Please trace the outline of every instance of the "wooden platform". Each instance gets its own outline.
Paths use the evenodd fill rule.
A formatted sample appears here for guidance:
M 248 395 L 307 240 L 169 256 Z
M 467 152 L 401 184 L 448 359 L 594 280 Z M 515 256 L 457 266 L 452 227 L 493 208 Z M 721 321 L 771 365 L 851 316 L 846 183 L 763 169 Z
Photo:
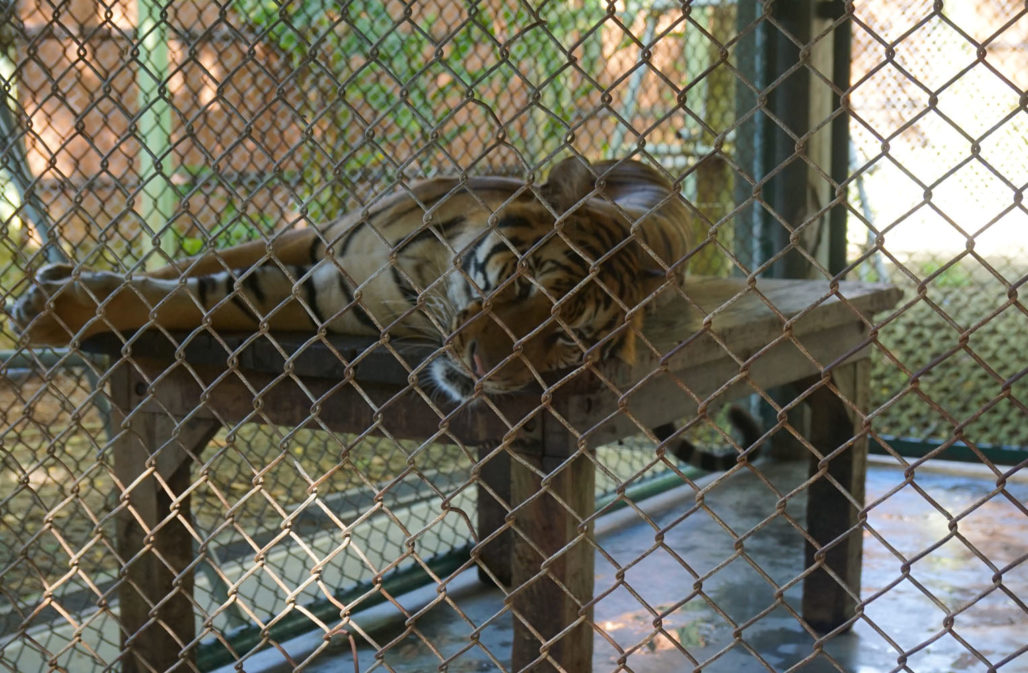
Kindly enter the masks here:
M 118 554 L 126 561 L 119 596 L 126 671 L 169 670 L 189 659 L 197 641 L 192 596 L 193 541 L 188 491 L 203 448 L 221 425 L 249 421 L 440 441 L 479 446 L 479 542 L 474 552 L 484 576 L 511 587 L 507 600 L 515 617 L 512 670 L 588 672 L 592 653 L 593 548 L 591 541 L 595 471 L 591 447 L 703 411 L 749 393 L 791 383 L 811 411 L 811 477 L 807 523 L 809 539 L 803 608 L 804 620 L 820 631 L 847 627 L 859 595 L 863 483 L 865 466 L 871 315 L 895 305 L 900 291 L 879 284 L 764 281 L 752 286 L 739 279 L 693 279 L 687 297 L 666 299 L 649 315 L 638 362 L 631 367 L 615 362 L 551 379 L 549 387 L 456 407 L 438 401 L 415 386 L 435 352 L 433 348 L 309 334 L 188 335 L 136 334 L 127 341 L 106 334 L 84 345 L 86 350 L 110 355 L 114 364 L 108 381 L 123 433 L 115 440 L 116 474 L 124 489 L 118 531 Z

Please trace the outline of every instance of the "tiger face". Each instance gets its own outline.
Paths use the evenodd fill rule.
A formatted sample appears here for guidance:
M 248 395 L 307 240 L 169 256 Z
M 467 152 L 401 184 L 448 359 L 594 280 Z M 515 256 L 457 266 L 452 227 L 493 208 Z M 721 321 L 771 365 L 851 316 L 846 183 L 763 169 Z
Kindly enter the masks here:
M 477 300 L 460 310 L 453 323 L 453 335 L 446 347 L 447 356 L 433 363 L 431 373 L 436 384 L 454 400 L 461 401 L 472 397 L 478 387 L 486 394 L 506 393 L 521 389 L 539 378 L 541 373 L 567 368 L 582 362 L 587 346 L 551 315 L 552 304 L 543 294 L 537 291 L 528 301 L 512 302 Z
M 450 319 L 450 336 L 445 342 L 446 357 L 437 358 L 429 369 L 434 383 L 456 402 L 472 398 L 478 390 L 485 394 L 514 392 L 542 379 L 541 374 L 565 369 L 612 356 L 628 362 L 634 360 L 635 330 L 640 327 L 641 316 L 637 314 L 626 325 L 626 314 L 649 290 L 652 282 L 639 282 L 639 253 L 626 228 L 614 219 L 586 211 L 557 223 L 547 211 L 527 213 L 525 206 L 498 217 L 495 227 L 467 250 L 449 283 L 448 294 L 453 306 L 459 306 Z

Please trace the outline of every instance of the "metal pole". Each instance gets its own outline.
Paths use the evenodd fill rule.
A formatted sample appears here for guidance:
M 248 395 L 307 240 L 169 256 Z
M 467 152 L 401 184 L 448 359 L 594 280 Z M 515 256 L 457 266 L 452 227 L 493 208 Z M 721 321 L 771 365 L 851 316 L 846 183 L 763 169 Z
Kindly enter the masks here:
M 808 68 L 800 67 L 786 76 L 769 93 L 768 100 L 771 112 L 778 123 L 771 123 L 772 165 L 781 168 L 766 184 L 765 197 L 774 215 L 769 221 L 771 238 L 775 253 L 791 247 L 789 228 L 797 227 L 806 215 L 809 185 L 807 165 L 803 157 L 798 155 L 795 137 L 802 136 L 810 130 L 810 76 Z M 810 40 L 814 7 L 811 0 L 790 0 L 772 4 L 772 13 L 777 29 L 770 31 L 771 44 L 768 52 L 773 54 L 774 59 L 768 79 L 773 82 L 801 60 L 800 49 L 794 40 L 806 45 Z M 769 276 L 783 278 L 802 278 L 807 276 L 809 264 L 795 249 L 790 249 L 771 266 Z
M 162 265 L 176 253 L 177 244 L 170 224 L 174 216 L 177 198 L 170 176 L 172 111 L 168 86 L 169 59 L 168 48 L 168 25 L 165 19 L 166 7 L 161 0 L 137 0 L 138 24 L 136 35 L 138 52 L 138 67 L 136 77 L 138 92 L 138 112 L 136 120 L 136 133 L 140 144 L 139 171 L 141 188 L 137 198 L 140 220 L 145 232 L 150 236 L 151 250 L 161 250 L 165 254 L 145 254 L 147 267 L 151 268 Z
M 35 230 L 41 242 L 43 254 L 47 262 L 66 262 L 67 258 L 52 236 L 52 224 L 35 191 L 35 183 L 28 165 L 23 132 L 20 128 L 14 110 L 17 103 L 15 87 L 15 64 L 9 55 L 13 47 L 10 41 L 12 31 L 0 28 L 0 86 L 3 90 L 3 100 L 0 106 L 0 170 L 8 175 L 15 190 L 20 207 L 19 218 L 29 223 Z M 3 3 L 0 25 L 10 26 L 13 19 L 13 3 Z
M 737 52 L 737 67 L 753 88 L 740 83 L 736 88 L 736 118 L 745 120 L 738 124 L 734 146 L 736 162 L 743 170 L 745 174 L 736 176 L 734 187 L 735 204 L 743 205 L 736 218 L 734 252 L 738 259 L 749 269 L 753 269 L 767 258 L 761 244 L 766 228 L 766 214 L 758 200 L 754 198 L 754 186 L 767 174 L 767 116 L 758 108 L 758 93 L 766 87 L 767 54 L 766 45 L 766 24 L 762 18 L 762 4 L 756 0 L 739 0 L 737 7 L 737 30 L 740 36 Z
M 832 208 L 829 215 L 829 231 L 828 268 L 829 272 L 836 275 L 840 274 L 847 264 L 848 214 L 844 187 L 839 202 Z M 845 185 L 850 175 L 850 135 L 848 114 L 842 113 L 833 119 L 831 127 L 831 178 L 834 185 Z M 833 39 L 833 64 L 832 80 L 836 91 L 847 92 L 850 86 L 851 46 L 851 22 L 847 19 L 835 27 Z M 839 94 L 833 91 L 832 99 L 833 111 L 841 108 L 841 98 Z M 831 18 L 839 18 L 845 14 L 841 13 Z M 832 3 L 831 8 L 835 9 L 838 5 Z

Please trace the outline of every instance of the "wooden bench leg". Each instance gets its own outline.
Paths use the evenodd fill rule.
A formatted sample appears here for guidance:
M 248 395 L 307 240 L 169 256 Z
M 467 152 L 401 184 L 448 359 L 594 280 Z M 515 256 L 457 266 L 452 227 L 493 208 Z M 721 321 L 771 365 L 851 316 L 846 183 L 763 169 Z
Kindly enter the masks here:
M 191 482 L 190 452 L 197 456 L 217 430 L 219 425 L 215 421 L 197 420 L 178 423 L 165 414 L 131 412 L 146 385 L 130 365 L 122 365 L 111 379 L 114 421 L 122 430 L 114 441 L 115 476 L 122 490 L 117 517 L 117 550 L 122 564 L 118 595 L 118 611 L 121 630 L 122 673 L 193 671 L 192 656 L 186 649 L 196 636 L 192 569 L 194 541 L 189 531 L 192 525 L 188 495 L 176 500 L 180 494 L 187 493 Z
M 479 564 L 478 574 L 481 582 L 489 584 L 497 584 L 507 587 L 511 586 L 511 555 L 512 533 L 509 529 L 501 531 L 506 522 L 506 518 L 510 510 L 510 456 L 505 450 L 484 461 L 495 447 L 482 445 L 478 451 L 480 465 L 477 486 L 477 531 L 479 540 L 485 540 L 497 532 L 502 531 L 475 551 Z
M 591 670 L 593 643 L 591 602 L 594 584 L 594 549 L 591 542 L 592 524 L 582 525 L 583 520 L 594 512 L 595 466 L 587 455 L 580 453 L 568 433 L 562 427 L 554 431 L 550 422 L 550 430 L 515 447 L 517 454 L 511 458 L 511 494 L 514 511 L 512 589 L 510 599 L 514 621 L 511 671 L 586 673 Z
M 811 456 L 810 475 L 819 477 L 811 484 L 808 495 L 807 520 L 808 531 L 818 546 L 806 545 L 806 567 L 817 566 L 804 580 L 803 617 L 813 628 L 823 633 L 839 628 L 853 617 L 860 593 L 862 549 L 862 522 L 867 456 L 867 436 L 862 429 L 863 417 L 868 411 L 870 360 L 864 359 L 836 368 L 831 377 L 839 396 L 824 386 L 809 398 L 811 409 L 811 443 L 825 457 L 843 446 L 847 447 L 821 467 L 816 456 Z M 841 400 L 847 399 L 859 413 Z

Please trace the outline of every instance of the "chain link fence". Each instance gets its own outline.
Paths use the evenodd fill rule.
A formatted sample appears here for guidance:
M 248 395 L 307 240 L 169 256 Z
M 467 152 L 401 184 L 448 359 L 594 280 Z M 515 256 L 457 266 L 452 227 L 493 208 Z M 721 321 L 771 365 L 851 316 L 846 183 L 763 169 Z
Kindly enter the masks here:
M 1028 514 L 1017 475 L 1028 447 L 1024 358 L 1019 347 L 1028 316 L 1017 294 L 1025 278 L 1026 90 L 1024 59 L 1028 11 L 1015 3 L 726 2 L 282 2 L 275 0 L 44 3 L 22 0 L 3 4 L 0 124 L 0 278 L 6 301 L 22 295 L 43 263 L 62 261 L 137 277 L 175 259 L 336 220 L 426 176 L 504 175 L 538 183 L 562 157 L 632 157 L 660 171 L 690 206 L 690 273 L 723 278 L 857 279 L 898 285 L 904 298 L 874 317 L 855 307 L 872 362 L 867 410 L 842 383 L 821 383 L 862 419 L 829 458 L 866 439 L 908 469 L 898 483 L 869 485 L 867 505 L 854 495 L 854 529 L 900 569 L 866 582 L 854 620 L 887 645 L 895 670 L 944 670 L 905 666 L 937 641 L 959 640 L 974 670 L 1021 670 L 1026 646 L 965 636 L 953 624 L 996 601 L 1015 624 L 1026 621 L 1023 541 L 994 550 L 970 522 L 991 508 L 1022 531 Z M 357 432 L 339 432 L 316 413 L 298 426 L 272 425 L 273 412 L 255 405 L 244 422 L 226 422 L 201 453 L 189 454 L 187 486 L 177 491 L 152 463 L 127 481 L 116 455 L 137 416 L 119 417 L 113 371 L 152 354 L 123 344 L 107 351 L 30 349 L 7 323 L 0 331 L 0 447 L 0 671 L 158 670 L 126 654 L 137 634 L 126 630 L 120 593 L 136 560 L 122 541 L 131 493 L 153 475 L 188 532 L 187 572 L 168 561 L 177 585 L 190 582 L 195 639 L 178 642 L 177 670 L 254 669 L 269 650 L 290 663 L 284 670 L 418 670 L 413 650 L 442 670 L 523 670 L 483 636 L 503 619 L 519 623 L 518 584 L 503 590 L 509 599 L 484 621 L 463 611 L 453 579 L 482 561 L 481 477 L 499 449 L 474 445 L 445 430 L 415 440 L 389 431 L 378 417 Z M 588 545 L 617 571 L 597 571 L 596 603 L 627 593 L 637 601 L 632 624 L 585 619 L 613 670 L 629 670 L 634 657 L 657 651 L 683 670 L 716 670 L 743 655 L 754 670 L 852 670 L 803 619 L 794 594 L 823 558 L 784 573 L 762 567 L 754 547 L 777 553 L 769 540 L 814 544 L 795 511 L 815 477 L 786 485 L 780 462 L 748 462 L 757 442 L 739 440 L 715 402 L 730 386 L 748 383 L 746 406 L 763 422 L 761 442 L 823 456 L 794 407 L 818 395 L 758 387 L 749 363 L 779 341 L 793 343 L 820 373 L 859 349 L 823 357 L 792 334 L 796 318 L 762 294 L 762 305 L 780 320 L 767 346 L 739 356 L 707 394 L 676 384 L 698 412 L 678 424 L 696 445 L 727 445 L 739 465 L 707 481 L 672 457 L 670 442 L 625 405 L 617 411 L 633 433 L 610 443 L 594 442 L 603 433 L 561 421 L 591 466 L 600 513 L 623 507 L 651 526 L 636 547 L 594 537 Z M 987 583 L 951 600 L 909 568 L 954 543 L 993 574 Z M 990 487 L 969 501 L 946 500 L 920 471 L 927 458 L 966 457 L 986 466 Z M 915 637 L 881 613 L 881 604 L 912 585 L 943 614 L 937 630 Z M 912 495 L 939 536 L 910 549 L 900 528 L 867 517 Z M 774 594 L 740 615 L 704 589 L 741 563 L 747 579 Z M 805 639 L 781 666 L 772 663 L 773 644 L 749 641 L 745 631 L 764 618 L 801 623 Z M 657 553 L 673 556 L 694 587 L 681 596 L 655 596 L 663 580 L 632 570 Z M 729 540 L 726 556 L 688 562 L 665 540 L 689 529 Z M 663 487 L 690 487 L 673 516 L 650 516 L 642 500 Z M 375 631 L 353 616 L 377 606 L 400 616 L 400 633 Z M 753 480 L 751 505 L 729 505 L 716 490 L 739 478 Z M 730 294 L 696 326 L 731 353 L 731 341 L 710 327 L 739 297 Z M 451 643 L 433 622 L 440 609 L 452 611 L 469 635 Z M 188 335 L 166 361 L 200 380 L 204 372 L 183 354 L 196 335 Z M 425 607 L 412 607 L 399 596 L 426 581 L 439 587 Z M 139 404 L 161 404 L 158 373 L 144 382 Z M 835 299 L 835 285 L 821 284 L 808 303 L 812 309 Z M 197 414 L 163 409 L 177 424 L 170 447 Z M 159 629 L 175 632 L 160 611 L 168 597 L 145 606 Z M 316 643 L 298 656 L 286 644 L 313 629 Z M 498 494 L 508 530 L 520 512 L 508 495 Z M 438 420 L 453 420 L 444 403 L 425 393 Z M 543 671 L 552 643 L 541 635 Z M 469 650 L 478 668 L 459 668 Z M 302 379 L 287 368 L 274 381 Z
M 853 86 L 853 205 L 868 226 L 851 228 L 852 245 L 869 255 L 860 276 L 886 278 L 918 296 L 883 343 L 902 363 L 880 359 L 875 379 L 882 383 L 879 400 L 892 402 L 882 421 L 882 433 L 924 441 L 965 433 L 974 444 L 1025 447 L 1024 397 L 1018 375 L 1022 363 L 1007 350 L 1012 344 L 1010 337 L 1024 326 L 1025 315 L 1011 295 L 1026 274 L 1020 263 L 1026 244 L 1021 198 L 1026 166 L 1017 145 L 1024 136 L 1024 76 L 1018 59 L 1026 28 L 1017 11 L 999 3 L 978 8 L 952 3 L 942 15 L 921 11 L 916 3 L 858 15 L 854 33 Z M 920 389 L 901 391 L 907 379 L 916 373 Z

